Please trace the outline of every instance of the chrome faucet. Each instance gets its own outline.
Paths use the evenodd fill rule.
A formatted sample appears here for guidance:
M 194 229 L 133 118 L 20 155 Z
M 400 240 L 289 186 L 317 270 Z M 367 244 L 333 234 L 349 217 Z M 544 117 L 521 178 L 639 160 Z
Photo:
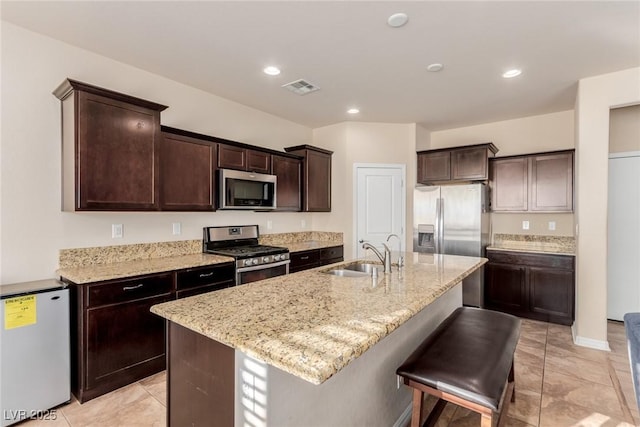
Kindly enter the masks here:
M 385 249 L 384 255 L 374 246 L 369 243 L 370 242 L 362 241 L 362 249 L 370 249 L 373 251 L 383 264 L 384 268 L 383 273 L 391 273 L 391 252 L 388 246 L 384 243 L 382 243 Z
M 392 237 L 396 237 L 398 240 L 398 246 L 399 244 L 398 251 L 398 267 L 402 267 L 404 263 L 404 260 L 402 255 L 401 254 L 401 246 L 402 248 L 400 237 L 396 234 L 395 233 L 389 235 L 386 240 L 388 242 Z

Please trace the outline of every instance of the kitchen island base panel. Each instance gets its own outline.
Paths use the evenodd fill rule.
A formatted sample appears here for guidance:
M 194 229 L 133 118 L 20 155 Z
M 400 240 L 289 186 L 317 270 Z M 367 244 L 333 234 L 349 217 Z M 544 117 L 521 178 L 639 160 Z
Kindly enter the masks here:
M 458 284 L 445 293 L 339 372 L 320 385 L 315 385 L 253 358 L 240 351 L 236 351 L 235 427 L 258 425 L 283 427 L 288 426 L 392 426 L 401 418 L 406 408 L 411 406 L 412 398 L 411 390 L 400 382 L 400 387 L 395 370 L 435 328 L 457 308 L 462 305 L 462 285 Z
M 193 425 L 198 426 L 220 427 L 233 425 L 234 375 L 234 349 L 172 322 L 168 322 L 168 328 L 167 406 L 167 425 L 177 427 Z
M 412 395 L 409 388 L 398 382 L 395 370 L 435 328 L 457 308 L 462 305 L 462 284 L 457 284 L 339 372 L 320 385 L 310 383 L 193 331 L 169 321 L 169 354 L 167 407 L 169 427 L 193 425 L 221 426 L 228 427 L 244 427 L 248 425 L 282 427 L 344 425 L 392 426 L 401 422 L 411 404 Z

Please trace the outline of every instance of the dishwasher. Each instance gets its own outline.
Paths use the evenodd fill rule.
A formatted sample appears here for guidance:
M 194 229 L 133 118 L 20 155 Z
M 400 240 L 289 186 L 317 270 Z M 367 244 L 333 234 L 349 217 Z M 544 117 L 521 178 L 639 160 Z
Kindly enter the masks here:
M 36 281 L 4 285 L 0 286 L 0 316 L 2 320 L 2 327 L 0 331 L 0 396 L 1 426 L 8 426 L 26 419 L 53 420 L 59 417 L 54 407 L 71 400 L 70 381 L 70 328 L 69 291 L 64 284 L 54 279 Z

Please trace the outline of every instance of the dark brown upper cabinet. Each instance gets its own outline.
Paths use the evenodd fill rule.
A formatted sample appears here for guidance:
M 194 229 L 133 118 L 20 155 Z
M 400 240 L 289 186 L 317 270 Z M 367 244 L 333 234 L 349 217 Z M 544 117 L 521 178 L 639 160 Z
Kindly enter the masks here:
M 574 151 L 567 152 L 533 156 L 529 158 L 530 185 L 529 210 L 545 212 L 554 211 L 573 211 L 573 165 Z
M 417 182 L 424 184 L 443 184 L 456 182 L 485 181 L 489 179 L 489 174 L 488 159 L 494 156 L 498 149 L 491 143 L 487 143 L 470 146 L 423 151 L 417 152 Z
M 277 189 L 276 198 L 277 206 L 276 210 L 281 211 L 299 211 L 302 209 L 301 196 L 301 167 L 302 161 L 299 159 L 285 156 L 275 155 L 271 155 L 271 168 L 272 172 L 277 178 Z
M 289 153 L 294 154 L 302 157 L 302 169 L 303 167 L 302 179 L 303 211 L 308 212 L 327 212 L 331 211 L 331 157 L 334 152 L 331 151 L 307 145 L 300 145 L 302 146 L 288 147 L 284 149 Z
M 271 172 L 271 154 L 257 150 L 239 147 L 231 145 L 219 144 L 218 151 L 218 160 L 217 162 L 218 168 L 232 169 L 252 172 L 270 174 Z
M 72 80 L 68 78 L 52 93 L 62 101 L 62 137 L 63 183 L 62 210 L 155 210 L 159 209 L 158 192 L 158 148 L 160 136 L 160 113 L 166 106 Z
M 492 210 L 496 212 L 573 212 L 573 150 L 559 152 L 545 153 L 492 159 L 490 163 L 491 177 L 491 196 Z
M 490 182 L 492 198 L 492 209 L 495 211 L 528 211 L 528 159 L 525 157 L 516 157 L 514 158 L 507 158 L 493 159 L 490 163 L 491 178 Z
M 162 132 L 160 151 L 160 206 L 162 210 L 187 211 L 211 211 L 215 209 L 214 198 L 215 179 L 214 166 L 216 144 L 191 137 L 166 132 Z

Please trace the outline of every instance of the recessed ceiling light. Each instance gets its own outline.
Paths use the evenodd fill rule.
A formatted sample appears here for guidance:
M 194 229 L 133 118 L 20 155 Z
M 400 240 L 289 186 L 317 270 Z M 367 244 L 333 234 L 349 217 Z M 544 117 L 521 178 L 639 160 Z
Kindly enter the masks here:
M 505 78 L 512 78 L 521 75 L 522 71 L 519 69 L 510 69 L 502 74 L 502 77 Z
M 388 25 L 395 28 L 401 27 L 405 25 L 408 21 L 408 17 L 407 14 L 403 13 L 393 13 L 388 19 Z
M 350 114 L 357 114 L 361 111 L 357 108 L 351 108 L 347 110 L 347 113 Z
M 263 71 L 264 73 L 272 76 L 275 76 L 280 74 L 280 69 L 274 66 L 268 66 L 263 69 Z
M 442 70 L 444 66 L 440 63 L 434 63 L 427 66 L 427 70 L 431 72 L 437 72 Z

